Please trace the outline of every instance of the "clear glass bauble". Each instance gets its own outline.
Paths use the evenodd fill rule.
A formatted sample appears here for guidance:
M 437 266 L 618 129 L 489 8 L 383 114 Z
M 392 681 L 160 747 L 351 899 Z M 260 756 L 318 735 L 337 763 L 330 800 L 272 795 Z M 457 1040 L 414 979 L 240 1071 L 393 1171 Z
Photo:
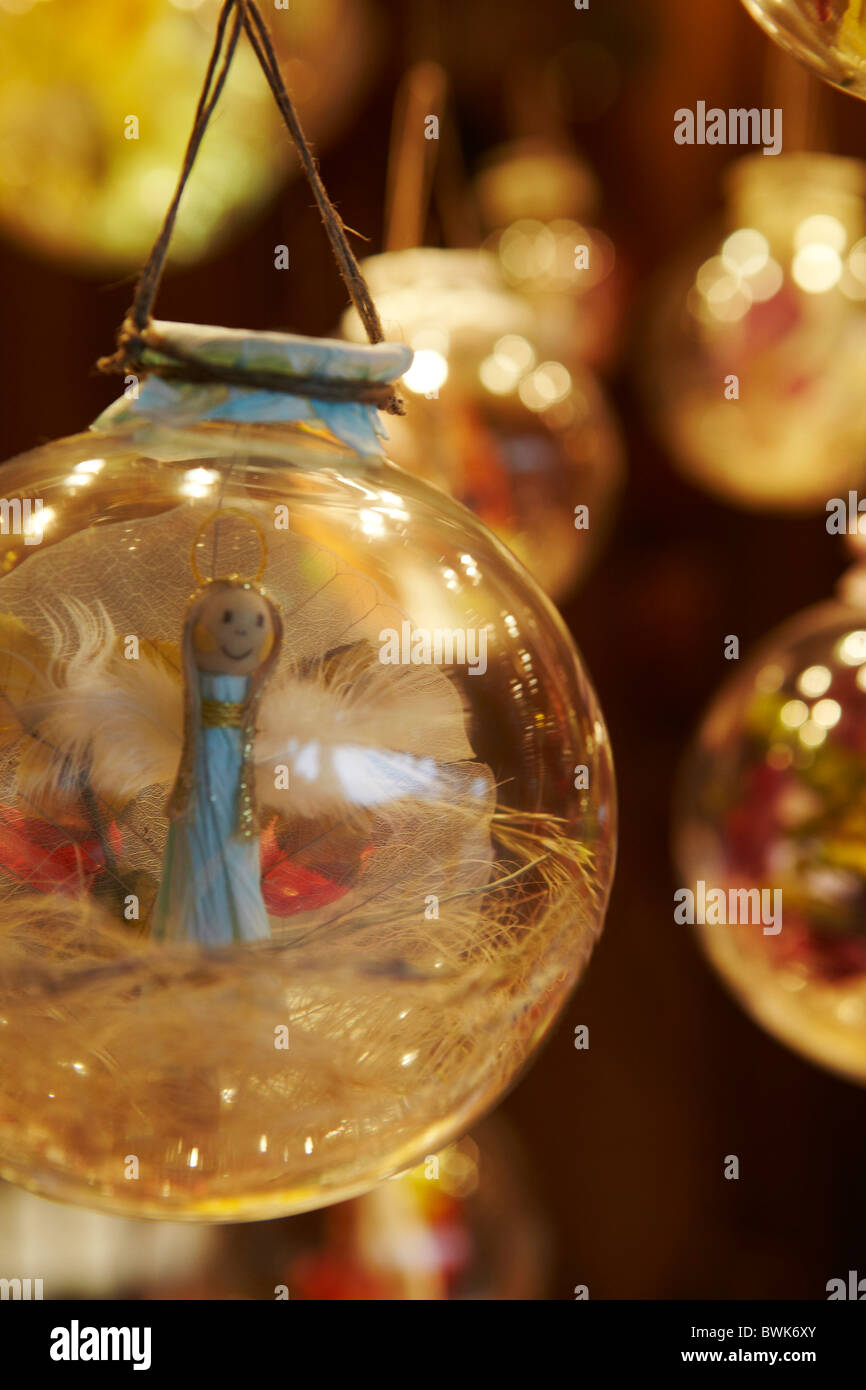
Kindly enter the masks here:
M 546 342 L 539 317 L 529 302 L 508 289 L 490 252 L 419 248 L 372 257 L 362 266 L 390 338 L 408 343 L 415 351 L 414 364 L 403 380 L 407 390 L 407 417 L 388 422 L 389 456 L 401 467 L 430 481 L 474 511 L 520 558 L 543 590 L 560 599 L 584 576 L 605 538 L 621 480 L 622 464 L 619 437 L 603 393 L 593 376 L 572 359 L 559 360 Z M 353 311 L 344 318 L 343 333 L 359 342 L 364 331 Z
M 847 599 L 811 607 L 779 628 L 724 686 L 704 719 L 682 773 L 675 838 L 676 854 L 684 888 L 765 891 L 761 906 L 726 908 L 726 924 L 708 921 L 697 929 L 711 961 L 753 1016 L 786 1044 L 825 1066 L 866 1084 L 866 859 L 863 848 L 866 813 L 866 608 Z
M 775 157 L 751 156 L 735 164 L 729 174 L 726 227 L 683 256 L 659 281 L 643 362 L 643 374 L 650 410 L 676 464 L 691 480 L 728 501 L 750 509 L 822 510 L 828 497 L 856 484 L 866 466 L 866 401 L 859 386 L 866 364 L 866 169 L 860 162 L 819 154 L 783 154 Z
M 744 6 L 769 37 L 831 85 L 860 97 L 866 96 L 866 7 L 861 0 L 743 0 Z
M 131 17 L 98 0 L 12 0 L 0 6 L 0 46 L 6 71 L 0 94 L 0 228 L 28 248 L 86 268 L 137 267 L 148 252 L 172 193 L 213 40 L 220 0 L 139 0 Z M 242 37 L 221 99 L 219 119 L 202 146 L 172 242 L 171 258 L 191 264 L 216 249 L 250 219 L 280 184 L 290 163 L 284 129 L 257 60 Z M 307 132 L 319 143 L 336 134 L 364 83 L 373 44 L 372 20 L 365 0 L 293 0 L 290 7 L 269 6 L 268 25 Z
M 6 706 L 0 737 L 0 1078 L 0 1175 L 41 1193 L 122 1214 L 179 1219 L 245 1220 L 314 1208 L 351 1196 L 434 1152 L 502 1094 L 545 1033 L 581 972 L 603 920 L 614 854 L 614 795 L 607 733 L 587 675 L 556 612 L 512 556 L 464 508 L 385 461 L 363 457 L 320 425 L 204 422 L 189 418 L 95 430 L 39 448 L 4 465 L 7 516 L 0 584 L 0 678 Z M 359 802 L 264 817 L 259 850 L 270 941 L 211 949 L 150 939 L 146 925 L 158 887 L 167 828 L 165 783 L 127 801 L 102 794 L 95 756 L 74 781 L 60 768 L 54 799 L 21 796 L 22 763 L 54 758 L 35 715 L 26 729 L 16 717 L 40 688 L 62 632 L 104 612 L 122 644 L 134 636 L 172 666 L 191 589 L 190 554 L 220 572 L 254 570 L 258 543 L 236 518 L 214 543 L 195 540 L 216 507 L 255 517 L 267 536 L 266 591 L 282 611 L 285 633 L 280 669 L 317 681 L 329 700 L 348 695 L 344 759 L 403 760 L 444 790 L 424 797 L 409 782 L 380 796 L 361 778 Z M 303 772 L 307 792 L 326 794 L 315 737 L 309 738 Z M 379 707 L 370 690 L 385 692 L 394 724 L 371 749 Z M 399 665 L 385 665 L 384 644 L 397 637 Z M 137 758 L 137 740 L 118 745 L 117 760 Z M 347 650 L 357 679 L 343 691 Z M 149 706 L 142 696 L 144 746 Z

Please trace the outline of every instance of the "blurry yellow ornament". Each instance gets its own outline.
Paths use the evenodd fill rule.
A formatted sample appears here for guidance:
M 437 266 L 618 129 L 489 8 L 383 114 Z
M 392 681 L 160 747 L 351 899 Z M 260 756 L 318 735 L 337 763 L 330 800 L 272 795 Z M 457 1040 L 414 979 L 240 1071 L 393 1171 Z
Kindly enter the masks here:
M 599 202 L 598 184 L 587 164 L 574 153 L 540 141 L 522 141 L 494 151 L 477 181 L 479 202 L 487 225 L 495 229 L 485 245 L 496 255 L 506 284 L 529 299 L 537 311 L 549 349 L 570 361 L 577 359 L 595 368 L 609 364 L 617 350 L 622 311 L 622 285 L 612 241 L 604 232 L 591 224 Z
M 409 392 L 406 417 L 389 421 L 389 456 L 402 467 L 443 489 L 474 511 L 522 560 L 538 583 L 553 596 L 563 596 L 586 572 L 605 536 L 621 475 L 619 436 L 596 378 L 572 359 L 561 360 L 549 349 L 536 308 L 504 285 L 495 257 L 487 251 L 418 248 L 372 257 L 362 264 L 390 338 L 408 342 L 416 356 L 403 381 Z M 353 311 L 343 321 L 343 333 L 358 340 L 364 331 Z
M 825 1066 L 866 1084 L 866 621 L 864 573 L 857 568 L 845 578 L 839 599 L 809 608 L 779 627 L 724 685 L 704 719 L 682 772 L 675 838 L 676 854 L 685 888 L 694 895 L 697 930 L 712 963 L 756 1020 L 789 1046 Z
M 172 191 L 209 53 L 219 0 L 138 0 L 130 6 L 97 0 L 0 0 L 0 52 L 4 56 L 0 89 L 0 229 L 32 250 L 97 270 L 138 264 L 149 249 Z M 172 258 L 182 262 L 198 261 L 241 227 L 274 191 L 291 163 L 274 104 L 253 54 L 241 45 L 223 96 L 220 122 L 203 144 L 172 244 Z M 287 54 L 285 70 L 308 131 L 315 140 L 327 139 L 339 128 L 368 74 L 371 34 L 366 0 L 293 0 L 289 9 L 271 8 L 269 23 L 276 47 Z
M 866 0 L 743 0 L 745 7 L 765 32 L 787 52 L 802 62 L 830 84 L 860 97 L 866 96 Z
M 767 158 L 757 154 L 735 164 L 729 177 L 726 227 L 712 242 L 682 257 L 659 284 L 643 370 L 650 408 L 678 466 L 692 479 L 723 498 L 746 507 L 797 511 L 823 508 L 828 498 L 856 484 L 866 465 L 866 397 L 861 389 L 866 363 L 866 168 L 858 161 L 817 154 L 793 154 Z

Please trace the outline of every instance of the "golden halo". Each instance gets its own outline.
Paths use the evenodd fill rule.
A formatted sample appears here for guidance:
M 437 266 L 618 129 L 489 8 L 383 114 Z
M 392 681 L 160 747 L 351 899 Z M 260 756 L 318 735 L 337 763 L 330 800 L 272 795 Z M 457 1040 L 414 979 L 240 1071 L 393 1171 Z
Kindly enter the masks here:
M 203 521 L 197 530 L 192 545 L 190 555 L 190 566 L 197 585 L 202 589 L 218 576 L 207 579 L 202 575 L 197 562 L 196 551 L 205 530 L 213 523 L 217 523 L 224 516 L 233 515 L 247 522 L 255 531 L 259 540 L 261 549 L 261 558 L 259 566 L 254 576 L 233 576 L 257 584 L 263 575 L 267 560 L 267 544 L 265 532 L 258 520 L 242 509 L 228 506 L 209 514 Z

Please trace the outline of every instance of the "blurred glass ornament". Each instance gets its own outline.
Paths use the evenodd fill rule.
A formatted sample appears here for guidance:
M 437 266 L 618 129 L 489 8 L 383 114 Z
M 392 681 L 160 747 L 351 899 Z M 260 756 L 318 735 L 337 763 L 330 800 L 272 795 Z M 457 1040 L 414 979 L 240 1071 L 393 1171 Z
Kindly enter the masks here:
M 150 247 L 173 187 L 209 54 L 219 0 L 140 0 L 129 10 L 97 0 L 0 0 L 0 49 L 7 60 L 0 90 L 0 228 L 31 250 L 97 270 L 138 264 Z M 177 262 L 195 263 L 237 232 L 274 192 L 291 164 L 276 109 L 253 54 L 240 45 L 225 92 L 219 129 L 204 142 L 172 244 L 171 255 Z M 308 131 L 316 141 L 328 140 L 339 130 L 368 80 L 374 48 L 370 12 L 365 0 L 292 0 L 291 9 L 271 9 L 270 29 Z
M 548 1229 L 529 1189 L 523 1159 L 511 1133 L 495 1116 L 468 1136 L 427 1157 L 419 1167 L 381 1183 L 361 1197 L 321 1211 L 277 1221 L 224 1227 L 194 1276 L 162 1281 L 148 1296 L 166 1298 L 230 1298 L 271 1299 L 280 1296 L 296 1301 L 438 1301 L 534 1299 L 544 1295 Z
M 743 0 L 744 6 L 765 32 L 782 48 L 830 84 L 860 97 L 866 96 L 866 0 Z
M 838 601 L 813 606 L 781 626 L 723 687 L 704 720 L 682 773 L 675 835 L 676 857 L 687 888 L 768 891 L 761 923 L 699 926 L 699 935 L 714 965 L 752 1015 L 789 1046 L 827 1067 L 866 1084 L 866 680 L 866 586 L 860 569 L 847 577 Z M 781 891 L 781 931 L 769 923 L 775 889 Z
M 773 157 L 751 156 L 735 164 L 728 179 L 727 231 L 710 245 L 681 259 L 659 285 L 643 365 L 647 396 L 658 426 L 679 467 L 690 479 L 727 500 L 748 508 L 793 511 L 823 509 L 828 497 L 855 485 L 866 467 L 866 400 L 860 386 L 866 367 L 866 167 L 858 161 L 817 154 L 795 154 Z
M 625 290 L 622 274 L 610 237 L 589 223 L 597 214 L 600 197 L 597 181 L 588 164 L 572 151 L 538 140 L 525 140 L 494 150 L 477 180 L 479 202 L 486 225 L 495 229 L 484 245 L 497 256 L 505 283 L 532 303 L 538 314 L 547 352 L 569 362 L 576 359 L 595 369 L 611 365 L 620 345 Z
M 403 382 L 410 392 L 406 417 L 389 422 L 389 457 L 400 466 L 443 489 L 476 513 L 521 559 L 539 585 L 554 597 L 562 597 L 586 574 L 606 535 L 623 471 L 619 434 L 596 379 L 576 362 L 557 360 L 548 346 L 539 317 L 531 304 L 505 287 L 494 256 L 486 251 L 415 248 L 372 257 L 361 264 L 391 338 L 409 343 L 416 356 Z M 359 342 L 364 332 L 355 311 L 348 311 L 341 326 L 345 336 Z
M 256 1219 L 341 1201 L 436 1149 L 499 1097 L 548 1028 L 582 969 L 602 922 L 613 865 L 614 797 L 606 730 L 582 665 L 555 611 L 507 552 L 465 509 L 378 457 L 373 408 L 251 388 L 151 378 L 104 414 L 91 432 L 41 447 L 6 465 L 6 548 L 0 581 L 0 682 L 5 697 L 0 744 L 0 866 L 7 881 L 0 913 L 0 1174 L 37 1191 L 111 1211 L 173 1219 Z M 121 794 L 114 781 L 175 716 L 170 713 L 112 749 L 105 717 L 95 715 L 76 745 L 87 756 L 80 770 L 40 722 L 46 685 L 81 675 L 79 695 L 63 709 L 85 711 L 94 661 L 68 639 L 84 625 L 142 640 L 171 678 L 191 584 L 189 556 L 206 518 L 236 507 L 268 532 L 265 586 L 285 617 L 282 675 L 319 682 L 316 728 L 302 732 L 298 706 L 276 703 L 295 733 L 283 750 L 293 775 L 274 811 L 275 777 L 259 786 L 268 812 L 260 846 L 271 941 L 207 951 L 142 935 L 158 886 L 167 825 L 164 781 Z M 164 364 L 166 344 L 192 366 L 387 381 L 408 362 L 407 350 L 155 323 L 160 348 L 144 360 Z M 212 573 L 249 572 L 258 560 L 256 533 L 224 519 Z M 339 732 L 327 731 L 326 709 L 345 699 Z
M 322 1211 L 269 1222 L 215 1226 L 136 1221 L 51 1203 L 10 1185 L 0 1184 L 0 1266 L 10 1278 L 31 1279 L 31 1296 L 45 1299 L 118 1298 L 173 1300 L 271 1300 L 288 1295 L 292 1301 L 528 1299 L 543 1296 L 549 1232 L 528 1187 L 523 1156 L 502 1120 L 495 1119 L 436 1154 L 427 1155 L 422 1165 L 376 1186 L 370 1193 Z

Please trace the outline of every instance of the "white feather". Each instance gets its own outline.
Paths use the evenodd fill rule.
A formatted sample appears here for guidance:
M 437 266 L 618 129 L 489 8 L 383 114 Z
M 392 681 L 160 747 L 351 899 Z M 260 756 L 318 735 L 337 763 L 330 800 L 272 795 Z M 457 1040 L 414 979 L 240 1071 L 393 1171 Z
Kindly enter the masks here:
M 277 808 L 286 816 L 312 817 L 355 809 L 382 810 L 401 801 L 449 802 L 455 810 L 468 797 L 477 804 L 490 796 L 491 778 L 479 764 L 468 770 L 464 760 L 472 759 L 459 696 L 447 678 L 433 668 L 384 666 L 363 646 L 340 655 L 324 673 L 286 676 L 265 693 L 261 705 L 256 744 L 257 787 L 260 804 Z
M 105 798 L 126 800 L 151 785 L 170 782 L 176 774 L 182 743 L 182 701 L 180 675 L 142 644 L 137 658 L 126 659 L 117 648 L 117 633 L 102 604 L 91 608 L 69 599 L 49 619 L 53 660 L 49 674 L 50 689 L 18 711 L 23 724 L 54 752 L 50 759 L 25 760 L 19 772 L 19 789 L 30 798 L 77 789 L 77 775 L 87 769 L 93 788 Z

